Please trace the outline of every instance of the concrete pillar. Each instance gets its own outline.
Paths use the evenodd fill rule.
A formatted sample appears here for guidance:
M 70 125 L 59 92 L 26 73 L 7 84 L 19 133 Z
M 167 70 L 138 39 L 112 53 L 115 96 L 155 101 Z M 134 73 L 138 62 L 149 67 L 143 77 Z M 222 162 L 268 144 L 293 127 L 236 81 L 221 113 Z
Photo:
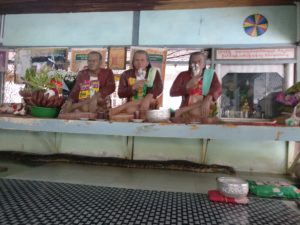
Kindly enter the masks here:
M 290 87 L 294 84 L 294 64 L 292 63 L 288 64 L 284 64 L 284 82 L 283 86 L 284 90 L 285 90 Z
M 300 51 L 300 45 L 299 47 L 300 43 L 300 2 L 299 1 L 295 2 L 295 3 L 297 7 L 297 12 L 296 16 L 297 15 L 296 19 L 297 19 L 296 23 L 297 27 L 296 30 L 297 28 L 297 61 L 296 68 L 295 81 L 298 82 L 300 81 L 300 65 L 299 61 Z
M 296 20 L 297 29 L 296 27 L 297 31 L 297 42 L 299 42 L 300 38 L 300 2 L 298 1 L 296 2 L 295 2 L 297 9 L 296 17 L 297 21 Z
M 296 69 L 295 78 L 295 82 L 299 82 L 300 80 L 300 64 L 299 60 L 300 52 L 300 46 L 297 46 L 296 50 L 297 52 L 297 58 Z M 299 39 L 298 42 L 299 44 Z
M 5 77 L 5 73 L 0 71 L 0 103 L 1 105 L 4 101 L 4 91 Z M 4 45 L 3 44 L 4 30 L 4 15 L 0 15 L 0 46 Z
M 221 66 L 222 68 L 221 64 L 215 64 L 215 71 L 221 83 L 222 83 L 221 77 L 222 79 L 221 74 Z

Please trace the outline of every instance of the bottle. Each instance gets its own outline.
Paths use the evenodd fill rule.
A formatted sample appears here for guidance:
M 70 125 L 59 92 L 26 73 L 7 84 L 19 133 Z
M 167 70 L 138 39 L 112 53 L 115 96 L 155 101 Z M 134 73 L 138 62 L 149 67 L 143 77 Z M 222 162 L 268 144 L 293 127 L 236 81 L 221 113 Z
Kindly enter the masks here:
M 252 117 L 255 118 L 257 117 L 257 114 L 255 109 L 253 107 L 252 112 Z
M 261 113 L 261 118 L 264 119 L 265 117 L 265 112 L 263 110 Z
M 262 110 L 262 108 L 258 103 L 257 108 L 257 117 L 260 118 L 261 118 Z
M 250 108 L 247 100 L 246 99 L 242 107 L 242 111 L 244 115 L 245 118 L 248 118 L 249 116 L 249 112 Z
M 140 81 L 145 81 L 146 71 L 141 68 L 138 71 L 137 80 L 136 78 L 137 82 Z M 139 87 L 137 91 L 137 95 L 138 99 L 142 98 L 144 93 L 143 94 L 144 90 L 144 86 L 146 85 Z

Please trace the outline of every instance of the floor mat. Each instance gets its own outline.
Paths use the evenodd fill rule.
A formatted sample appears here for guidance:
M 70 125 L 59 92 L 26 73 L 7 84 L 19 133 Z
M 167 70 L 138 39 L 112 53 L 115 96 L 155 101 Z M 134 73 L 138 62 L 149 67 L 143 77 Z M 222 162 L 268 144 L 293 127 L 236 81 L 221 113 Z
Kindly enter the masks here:
M 285 204 L 278 200 L 273 200 L 254 198 L 250 198 L 250 204 L 246 205 L 239 205 L 209 202 L 206 194 L 139 190 L 84 185 L 61 183 L 7 179 L 0 179 L 0 224 L 10 225 L 41 224 L 57 224 L 61 225 L 72 224 L 118 224 L 122 225 L 133 224 L 229 224 L 246 224 L 257 225 L 276 224 L 280 225 L 289 224 L 295 225 L 300 223 L 300 214 L 286 206 Z

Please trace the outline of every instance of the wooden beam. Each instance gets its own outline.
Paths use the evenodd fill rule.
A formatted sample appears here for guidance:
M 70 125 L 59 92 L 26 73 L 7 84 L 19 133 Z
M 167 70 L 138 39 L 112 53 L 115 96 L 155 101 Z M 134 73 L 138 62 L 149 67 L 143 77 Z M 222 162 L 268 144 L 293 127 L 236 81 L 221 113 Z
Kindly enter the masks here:
M 293 5 L 295 0 L 229 0 L 158 0 L 107 0 L 0 0 L 0 14 L 10 14 L 33 13 L 55 13 L 78 12 L 90 12 L 113 11 L 128 11 L 153 10 L 187 9 L 206 8 L 229 7 L 252 6 L 288 5 Z

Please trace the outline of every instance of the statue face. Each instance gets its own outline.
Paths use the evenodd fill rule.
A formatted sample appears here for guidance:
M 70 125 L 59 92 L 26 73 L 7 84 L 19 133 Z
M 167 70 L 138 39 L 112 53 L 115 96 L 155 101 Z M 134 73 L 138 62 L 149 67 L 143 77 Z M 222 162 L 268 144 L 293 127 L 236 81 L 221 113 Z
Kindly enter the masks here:
M 202 71 L 205 67 L 205 59 L 204 55 L 200 54 L 199 54 L 192 56 L 191 61 L 191 65 L 196 64 L 198 65 L 200 70 Z
M 88 57 L 88 69 L 92 71 L 95 71 L 99 69 L 101 65 L 101 60 L 99 59 L 99 55 L 97 54 L 89 54 Z
M 149 64 L 146 54 L 140 53 L 136 53 L 138 54 L 135 54 L 133 61 L 134 68 L 137 70 L 142 69 L 144 70 Z

